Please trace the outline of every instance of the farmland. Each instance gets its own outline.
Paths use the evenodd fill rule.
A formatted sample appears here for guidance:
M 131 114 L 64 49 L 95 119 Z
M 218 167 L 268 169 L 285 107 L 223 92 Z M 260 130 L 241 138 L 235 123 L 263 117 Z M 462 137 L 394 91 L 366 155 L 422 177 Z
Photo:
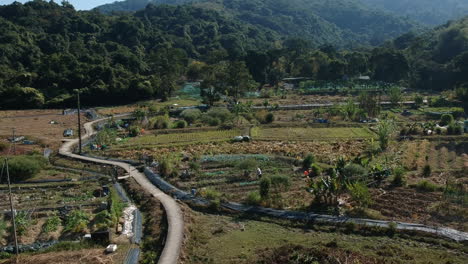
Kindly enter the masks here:
M 333 227 L 298 224 L 293 227 L 286 223 L 272 221 L 265 219 L 250 219 L 239 216 L 228 216 L 193 213 L 190 224 L 190 236 L 189 243 L 186 248 L 186 263 L 263 263 L 267 264 L 280 263 L 305 263 L 304 259 L 316 261 L 324 260 L 329 261 L 324 263 L 372 263 L 438 263 L 447 261 L 451 263 L 465 263 L 467 256 L 461 247 L 450 248 L 444 247 L 450 245 L 443 243 L 419 242 L 403 238 L 398 236 L 390 237 L 384 234 L 351 234 L 344 229 Z
M 189 133 L 179 133 L 161 134 L 149 135 L 131 139 L 116 147 L 126 149 L 124 148 L 139 146 L 144 147 L 162 145 L 171 145 L 184 144 L 203 143 L 216 142 L 229 141 L 234 137 L 242 134 L 241 130 L 218 130 L 214 131 L 197 132 Z
M 29 140 L 34 141 L 36 145 L 23 145 L 20 143 L 17 144 L 18 153 L 26 153 L 35 149 L 41 151 L 47 146 L 50 148 L 55 149 L 61 144 L 60 139 L 63 138 L 63 134 L 64 130 L 70 128 L 76 131 L 77 123 L 77 119 L 76 115 L 63 115 L 61 110 L 24 110 L 20 111 L 3 111 L 2 113 L 3 117 L 0 118 L 0 141 L 6 143 L 5 139 L 12 136 L 12 130 L 14 127 L 16 136 L 24 136 Z M 85 123 L 87 119 L 83 113 L 81 120 Z
M 368 128 L 362 127 L 346 127 L 324 128 L 316 128 L 312 127 L 304 128 L 292 128 L 261 128 L 252 131 L 252 137 L 258 140 L 281 141 L 319 141 L 323 140 L 350 139 L 366 139 L 374 136 L 372 132 Z

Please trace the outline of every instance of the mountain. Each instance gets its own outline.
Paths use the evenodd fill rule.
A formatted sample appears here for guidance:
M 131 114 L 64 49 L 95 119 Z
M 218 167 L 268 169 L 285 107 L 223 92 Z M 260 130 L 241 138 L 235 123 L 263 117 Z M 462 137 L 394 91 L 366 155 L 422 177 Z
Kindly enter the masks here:
M 375 46 L 409 31 L 422 29 L 414 22 L 405 18 L 401 18 L 391 14 L 367 7 L 357 0 L 228 0 L 129 0 L 97 7 L 96 10 L 106 13 L 140 10 L 149 4 L 161 5 L 162 4 L 195 6 L 200 8 L 213 10 L 223 15 L 253 26 L 265 28 L 273 31 L 284 37 L 300 37 L 310 39 L 315 45 L 333 44 L 339 47 L 354 47 L 371 45 Z
M 183 74 L 190 58 L 210 60 L 210 56 L 237 58 L 250 49 L 269 49 L 279 38 L 276 33 L 227 18 L 214 11 L 186 6 L 152 6 L 130 15 L 109 16 L 93 11 L 77 11 L 70 5 L 65 2 L 59 5 L 51 1 L 32 1 L 25 4 L 16 2 L 10 5 L 0 6 L 0 108 L 34 107 L 61 107 L 69 104 L 75 89 L 83 89 L 83 101 L 87 104 L 110 104 L 129 102 L 146 98 L 166 98 L 175 87 L 175 83 Z
M 394 47 L 404 51 L 410 64 L 410 83 L 412 87 L 420 89 L 441 90 L 452 89 L 464 83 L 468 83 L 468 16 L 461 19 L 447 23 L 421 35 L 406 34 L 396 39 L 392 43 Z
M 430 25 L 439 25 L 445 23 L 449 20 L 458 19 L 468 14 L 468 0 L 388 0 L 361 0 L 362 2 L 371 7 L 388 11 L 396 15 L 402 16 L 406 16 L 423 24 Z

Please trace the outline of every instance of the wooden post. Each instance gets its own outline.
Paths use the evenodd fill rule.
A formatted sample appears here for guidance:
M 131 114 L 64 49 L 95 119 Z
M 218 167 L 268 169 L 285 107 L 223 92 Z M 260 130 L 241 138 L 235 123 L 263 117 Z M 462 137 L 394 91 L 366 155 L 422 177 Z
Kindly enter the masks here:
M 9 198 L 10 208 L 12 217 L 13 235 L 14 233 L 15 250 L 16 256 L 20 255 L 19 254 L 18 245 L 17 234 L 15 218 L 15 214 L 13 205 L 11 189 L 8 162 L 7 158 L 5 158 L 4 163 L 6 166 L 7 181 L 8 185 L 9 193 Z
M 80 92 L 81 91 L 77 90 L 77 104 L 78 122 L 78 128 L 79 146 L 79 152 L 80 156 L 82 152 L 82 144 L 81 131 L 81 127 L 80 110 Z

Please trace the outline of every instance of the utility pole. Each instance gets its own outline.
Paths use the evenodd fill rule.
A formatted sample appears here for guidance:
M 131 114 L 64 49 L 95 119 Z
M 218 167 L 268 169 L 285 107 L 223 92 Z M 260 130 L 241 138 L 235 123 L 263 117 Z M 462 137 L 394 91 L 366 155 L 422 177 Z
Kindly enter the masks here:
M 81 125 L 80 108 L 80 92 L 81 91 L 77 90 L 77 103 L 78 121 L 78 128 L 79 146 L 79 152 L 80 156 L 82 152 L 82 146 L 81 129 Z
M 13 205 L 11 189 L 10 180 L 9 169 L 8 164 L 8 160 L 9 159 L 5 158 L 4 163 L 4 168 L 6 165 L 7 183 L 8 183 L 9 195 L 10 208 L 12 217 L 12 222 L 14 238 L 15 246 L 15 252 L 17 257 L 19 254 L 18 247 L 17 232 L 16 227 L 16 223 L 15 218 L 16 218 L 14 209 Z M 3 169 L 2 172 L 3 174 Z

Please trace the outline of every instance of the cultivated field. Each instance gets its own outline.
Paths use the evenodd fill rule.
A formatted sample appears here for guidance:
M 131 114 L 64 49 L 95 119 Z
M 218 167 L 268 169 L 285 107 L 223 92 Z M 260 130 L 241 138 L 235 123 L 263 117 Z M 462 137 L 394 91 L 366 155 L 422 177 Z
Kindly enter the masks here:
M 253 129 L 252 133 L 252 137 L 257 140 L 282 141 L 316 141 L 325 140 L 348 139 L 364 139 L 373 137 L 374 134 L 367 128 L 361 127 L 344 127 L 322 128 L 309 127 L 305 128 L 288 127 L 286 128 L 261 128 Z
M 72 115 L 62 115 L 62 110 L 26 110 L 22 111 L 2 111 L 2 116 L 0 116 L 0 139 L 6 143 L 7 143 L 4 139 L 12 136 L 12 129 L 15 128 L 16 132 L 15 131 L 16 136 L 24 136 L 28 139 L 34 141 L 40 145 L 39 149 L 42 151 L 42 147 L 48 146 L 50 148 L 57 149 L 61 143 L 60 139 L 62 139 L 64 130 L 70 128 L 74 130 L 76 137 L 77 118 L 76 114 Z M 34 148 L 34 146 L 24 146 L 17 142 L 17 147 L 18 153 L 27 152 Z M 87 120 L 83 114 L 82 119 L 81 119 L 84 124 Z M 54 120 L 54 124 L 50 123 Z

